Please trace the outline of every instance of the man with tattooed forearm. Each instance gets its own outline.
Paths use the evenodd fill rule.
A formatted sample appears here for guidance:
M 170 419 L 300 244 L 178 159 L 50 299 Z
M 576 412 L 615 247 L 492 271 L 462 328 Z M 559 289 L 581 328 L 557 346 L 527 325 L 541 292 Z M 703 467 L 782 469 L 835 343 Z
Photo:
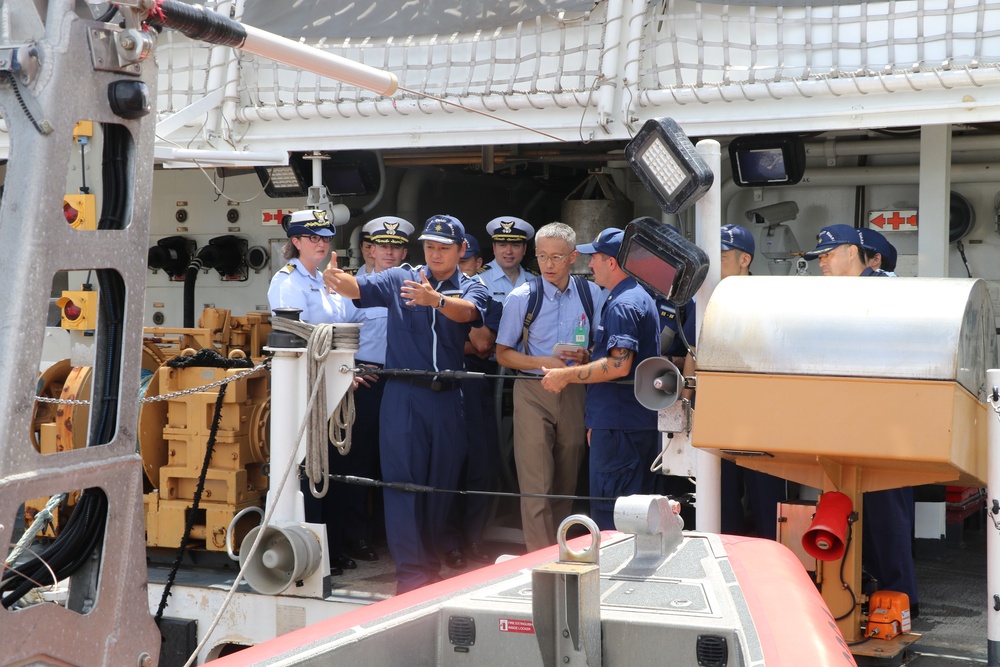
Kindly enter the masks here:
M 649 294 L 619 266 L 617 257 L 622 245 L 623 231 L 614 227 L 602 231 L 593 243 L 576 246 L 579 253 L 591 255 L 589 266 L 598 285 L 608 290 L 609 294 L 601 312 L 600 324 L 593 335 L 594 345 L 591 362 L 585 365 L 543 369 L 542 387 L 556 394 L 570 384 L 587 384 L 585 423 L 589 434 L 590 495 L 598 497 L 611 498 L 629 494 L 653 493 L 655 476 L 650 467 L 661 446 L 656 412 L 642 407 L 635 398 L 632 384 L 610 382 L 634 379 L 634 370 L 643 359 L 661 355 L 657 308 Z M 591 500 L 591 516 L 601 529 L 613 529 L 613 501 Z

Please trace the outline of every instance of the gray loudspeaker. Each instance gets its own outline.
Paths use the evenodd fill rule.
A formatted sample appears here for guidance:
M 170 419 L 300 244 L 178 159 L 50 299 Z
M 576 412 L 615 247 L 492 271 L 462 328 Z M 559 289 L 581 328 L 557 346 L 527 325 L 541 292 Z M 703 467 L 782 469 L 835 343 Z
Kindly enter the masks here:
M 281 593 L 295 582 L 303 580 L 314 572 L 322 560 L 322 546 L 316 535 L 306 527 L 296 524 L 287 524 L 279 526 L 259 526 L 251 530 L 243 540 L 240 551 L 240 563 L 242 567 L 260 530 L 264 530 L 264 535 L 258 548 L 250 557 L 251 562 L 244 572 L 244 578 L 252 589 L 261 594 L 274 595 Z
M 652 357 L 645 360 L 638 365 L 635 372 L 634 389 L 634 394 L 639 403 L 644 407 L 653 411 L 657 411 L 670 407 L 678 398 L 684 383 L 681 373 L 675 365 L 663 357 Z

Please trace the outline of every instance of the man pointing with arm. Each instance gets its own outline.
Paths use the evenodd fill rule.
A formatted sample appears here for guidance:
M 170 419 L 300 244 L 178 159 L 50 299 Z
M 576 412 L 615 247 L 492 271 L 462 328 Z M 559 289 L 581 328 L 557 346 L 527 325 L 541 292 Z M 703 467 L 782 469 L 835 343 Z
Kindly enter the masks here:
M 460 381 L 434 375 L 435 371 L 463 370 L 464 344 L 471 326 L 480 326 L 488 298 L 485 286 L 463 275 L 457 267 L 464 250 L 464 227 L 457 218 L 439 214 L 428 219 L 419 240 L 423 242 L 426 266 L 416 268 L 398 267 L 356 278 L 331 265 L 323 274 L 327 287 L 348 298 L 356 299 L 360 307 L 382 306 L 387 308 L 386 368 L 424 370 L 427 376 L 388 378 L 381 411 L 380 453 L 384 480 L 455 489 L 467 448 Z M 396 567 L 397 593 L 406 592 L 440 579 L 440 543 L 452 496 L 442 493 L 421 495 L 386 489 L 384 496 L 387 543 Z

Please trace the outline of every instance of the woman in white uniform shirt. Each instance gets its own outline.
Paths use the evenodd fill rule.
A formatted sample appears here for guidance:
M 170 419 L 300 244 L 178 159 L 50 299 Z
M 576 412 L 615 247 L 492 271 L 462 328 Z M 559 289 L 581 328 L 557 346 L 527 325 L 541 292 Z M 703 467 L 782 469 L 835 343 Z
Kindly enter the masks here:
M 339 295 L 329 293 L 323 282 L 321 267 L 325 267 L 330 257 L 331 243 L 335 230 L 322 211 L 311 209 L 291 213 L 286 232 L 289 239 L 284 249 L 284 256 L 288 263 L 273 276 L 268 292 L 268 300 L 271 309 L 282 308 L 296 308 L 301 311 L 300 320 L 312 324 L 329 323 L 342 320 L 343 302 Z

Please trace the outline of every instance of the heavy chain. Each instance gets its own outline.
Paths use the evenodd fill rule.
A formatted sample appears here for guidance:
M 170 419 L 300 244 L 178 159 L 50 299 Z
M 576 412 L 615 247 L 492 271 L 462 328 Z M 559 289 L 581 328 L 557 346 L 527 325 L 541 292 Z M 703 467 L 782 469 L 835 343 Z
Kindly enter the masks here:
M 172 393 L 140 398 L 140 403 L 149 403 L 168 400 L 216 388 L 256 373 L 263 369 L 270 367 L 270 358 L 252 368 L 244 370 L 236 374 L 201 386 L 178 391 Z M 72 400 L 35 396 L 35 400 L 42 403 L 47 403 L 73 405 L 90 405 L 90 400 Z

